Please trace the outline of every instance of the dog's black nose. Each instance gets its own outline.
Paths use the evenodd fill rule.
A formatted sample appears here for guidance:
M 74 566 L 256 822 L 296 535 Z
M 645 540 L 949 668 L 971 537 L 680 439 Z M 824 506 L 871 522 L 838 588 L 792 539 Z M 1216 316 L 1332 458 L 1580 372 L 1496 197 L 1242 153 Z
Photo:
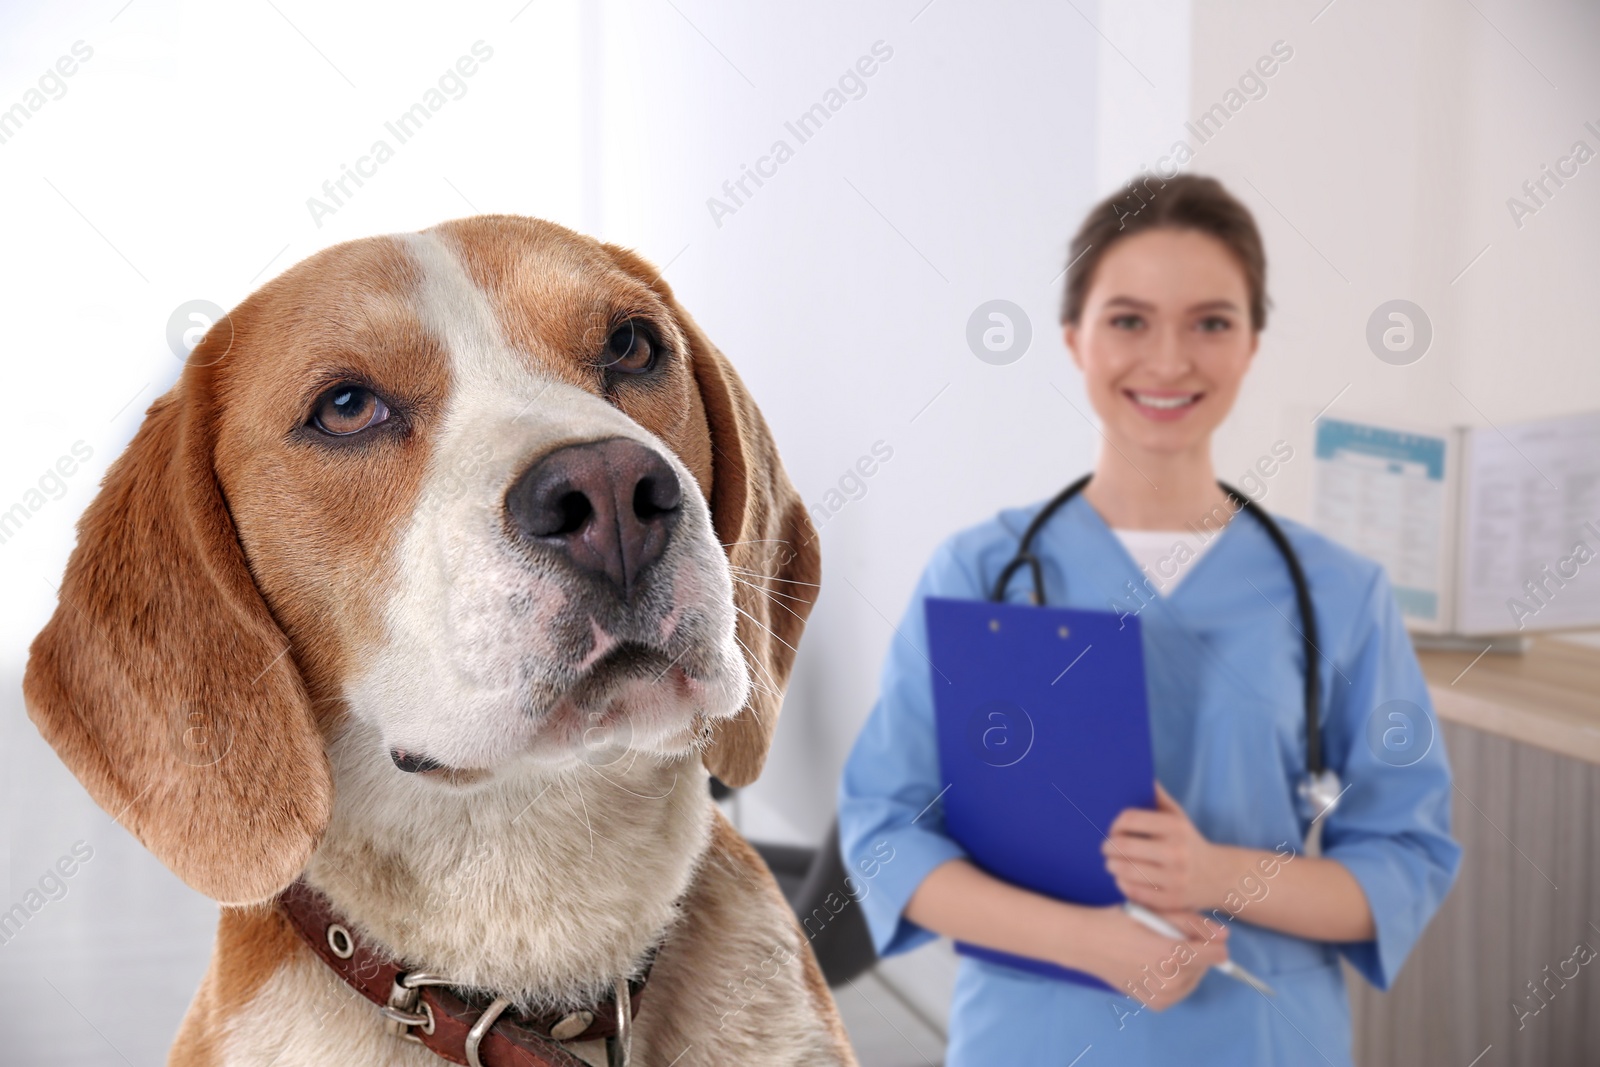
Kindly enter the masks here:
M 681 488 L 675 472 L 655 450 L 623 437 L 565 446 L 543 456 L 518 478 L 505 497 L 508 515 L 517 532 L 527 541 L 563 551 L 577 568 L 608 578 L 627 599 L 632 596 L 641 575 L 664 551 L 680 513 Z

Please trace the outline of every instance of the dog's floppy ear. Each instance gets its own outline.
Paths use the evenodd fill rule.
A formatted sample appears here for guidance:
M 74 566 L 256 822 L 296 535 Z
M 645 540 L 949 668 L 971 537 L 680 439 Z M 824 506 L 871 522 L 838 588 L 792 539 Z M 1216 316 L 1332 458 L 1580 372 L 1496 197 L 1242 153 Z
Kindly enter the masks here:
M 54 616 L 33 643 L 23 686 L 30 718 L 97 802 L 190 886 L 226 904 L 266 900 L 299 876 L 331 814 L 332 788 L 327 759 L 287 640 L 255 587 L 213 469 L 213 377 L 202 342 L 178 386 L 154 404 L 128 450 L 111 467 L 96 498 L 78 523 L 78 544 L 68 563 Z
M 714 528 L 733 568 L 735 602 L 740 610 L 736 625 L 754 687 L 747 704 L 735 718 L 715 721 L 711 744 L 703 756 L 707 768 L 728 786 L 743 786 L 756 779 L 763 767 L 801 635 L 819 590 L 820 556 L 816 533 L 806 508 L 786 474 L 765 421 L 733 367 L 682 308 L 656 270 L 630 250 L 606 246 L 622 268 L 651 286 L 670 306 L 690 346 L 693 371 L 709 424 L 712 452 L 712 482 L 710 505 Z
M 752 693 L 746 706 L 736 718 L 717 721 L 705 761 L 708 769 L 727 785 L 739 787 L 757 779 L 766 758 L 800 638 L 819 589 L 821 565 L 815 530 L 803 502 L 784 471 L 766 422 L 729 362 L 682 312 L 678 312 L 693 346 L 695 374 L 707 415 L 713 450 L 713 484 L 710 504 L 716 533 L 725 547 L 734 576 L 734 600 L 740 610 L 736 626 L 752 676 Z

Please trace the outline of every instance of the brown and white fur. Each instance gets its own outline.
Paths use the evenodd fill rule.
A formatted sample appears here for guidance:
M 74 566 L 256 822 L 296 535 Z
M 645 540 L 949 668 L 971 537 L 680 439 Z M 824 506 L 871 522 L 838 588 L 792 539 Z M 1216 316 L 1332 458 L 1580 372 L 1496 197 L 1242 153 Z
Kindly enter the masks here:
M 223 903 L 215 954 L 168 1059 L 181 1067 L 440 1064 L 431 1052 L 387 1034 L 381 1016 L 309 953 L 269 902 L 302 873 L 366 936 L 409 964 L 538 1008 L 582 1003 L 636 970 L 652 945 L 661 945 L 636 1024 L 632 1062 L 638 1066 L 854 1064 L 815 957 L 762 862 L 708 800 L 707 769 L 736 786 L 759 774 L 819 572 L 813 532 L 759 414 L 732 368 L 678 305 L 658 273 L 632 253 L 536 220 L 494 215 L 328 248 L 261 288 L 210 331 L 117 463 L 82 521 L 56 614 L 34 645 L 24 686 L 31 717 L 93 796 L 190 885 Z M 571 444 L 619 438 L 645 446 L 667 462 L 683 489 L 676 524 L 641 593 L 623 604 L 556 554 L 522 544 L 506 515 L 508 489 L 542 457 Z M 388 421 L 332 438 L 312 419 L 330 387 L 356 382 L 386 403 Z M 649 373 L 619 375 L 608 337 L 627 322 L 657 349 Z M 401 753 L 425 755 L 422 774 L 403 771 Z M 572 1048 L 599 1064 L 602 1048 Z

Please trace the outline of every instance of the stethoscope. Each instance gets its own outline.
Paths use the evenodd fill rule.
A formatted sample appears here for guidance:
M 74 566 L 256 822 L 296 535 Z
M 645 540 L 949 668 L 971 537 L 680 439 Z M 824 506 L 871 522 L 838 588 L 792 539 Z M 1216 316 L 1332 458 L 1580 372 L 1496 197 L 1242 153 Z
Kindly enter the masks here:
M 1306 769 L 1296 787 L 1297 806 L 1302 820 L 1313 828 L 1335 809 L 1343 791 L 1338 773 L 1324 765 L 1321 740 L 1317 626 L 1309 589 L 1300 561 L 1281 528 L 1266 511 L 1226 483 L 1217 483 L 1235 504 L 1258 521 L 1283 557 L 1293 584 L 1300 618 L 1305 663 L 1304 710 L 1306 733 Z M 1092 475 L 1085 475 L 1062 490 L 1034 517 L 1021 538 L 1016 554 L 1001 571 L 990 599 L 1003 602 L 1010 579 L 1024 564 L 1030 568 L 1033 586 L 1032 603 L 1045 605 L 1042 566 L 1031 545 L 1044 524 L 1090 482 Z M 1320 834 L 1312 834 L 1309 843 L 1314 851 Z

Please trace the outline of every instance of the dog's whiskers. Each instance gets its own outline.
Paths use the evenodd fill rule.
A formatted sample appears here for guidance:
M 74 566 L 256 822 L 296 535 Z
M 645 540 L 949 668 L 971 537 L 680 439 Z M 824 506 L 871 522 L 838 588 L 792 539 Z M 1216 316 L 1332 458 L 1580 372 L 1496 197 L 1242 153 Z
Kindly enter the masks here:
M 768 634 L 771 638 L 798 655 L 798 650 L 778 636 L 771 627 L 755 616 L 734 604 L 735 610 L 746 617 L 757 627 Z
M 760 659 L 735 632 L 734 638 L 750 662 L 756 665 L 761 672 L 767 675 L 766 680 L 754 674 L 750 677 L 751 687 L 776 699 L 781 698 L 781 690 L 775 687 L 775 682 Z
M 786 611 L 802 623 L 806 621 L 804 616 L 800 615 L 791 608 L 786 605 L 780 603 L 774 602 L 772 606 L 777 608 L 781 608 Z
M 774 593 L 744 579 L 735 576 L 734 581 L 746 586 L 765 596 L 774 597 L 784 595 Z M 772 602 L 772 606 L 786 611 L 804 623 L 805 618 L 788 606 L 775 599 Z
M 814 602 L 814 598 L 785 593 L 769 588 L 742 575 L 731 575 L 734 581 L 743 584 L 760 591 L 765 595 L 782 598 L 808 604 Z
M 768 574 L 752 568 L 742 567 L 729 563 L 730 571 L 737 572 L 754 578 L 820 589 L 820 584 L 800 581 L 796 579 Z

